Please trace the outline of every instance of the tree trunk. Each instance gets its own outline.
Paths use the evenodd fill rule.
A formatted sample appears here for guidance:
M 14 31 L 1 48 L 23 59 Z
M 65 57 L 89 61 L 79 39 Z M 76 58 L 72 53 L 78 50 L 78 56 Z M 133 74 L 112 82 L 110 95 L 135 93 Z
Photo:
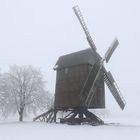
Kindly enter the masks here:
M 19 115 L 19 121 L 22 122 L 23 120 L 23 114 L 24 108 L 20 108 Z

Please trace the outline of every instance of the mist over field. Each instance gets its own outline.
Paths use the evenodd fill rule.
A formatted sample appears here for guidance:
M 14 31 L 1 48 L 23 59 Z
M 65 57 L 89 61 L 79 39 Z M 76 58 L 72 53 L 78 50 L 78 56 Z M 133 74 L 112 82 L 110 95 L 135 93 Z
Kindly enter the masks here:
M 108 47 L 114 38 L 117 37 L 120 43 L 112 57 L 109 64 L 105 65 L 107 69 L 111 71 L 121 90 L 127 103 L 125 110 L 122 112 L 117 105 L 108 90 L 106 92 L 106 107 L 112 114 L 130 117 L 131 116 L 136 117 L 140 117 L 140 112 L 138 108 L 140 104 L 139 100 L 140 96 L 139 81 L 140 73 L 139 75 L 140 67 L 139 61 L 140 57 L 139 53 L 140 51 L 140 43 L 139 39 L 140 31 L 139 7 L 140 3 L 138 0 L 108 0 L 104 1 L 100 0 L 96 0 L 92 1 L 88 0 L 67 1 L 63 0 L 56 1 L 56 0 L 16 0 L 5 0 L 0 2 L 0 49 L 1 47 L 0 56 L 0 66 L 1 72 L 7 71 L 9 65 L 28 65 L 30 64 L 41 69 L 47 82 L 47 89 L 54 93 L 55 89 L 55 78 L 56 74 L 53 68 L 59 56 L 84 49 L 89 47 L 84 34 L 76 17 L 72 9 L 73 6 L 78 4 L 80 7 L 90 32 L 96 45 L 98 52 L 103 56 Z

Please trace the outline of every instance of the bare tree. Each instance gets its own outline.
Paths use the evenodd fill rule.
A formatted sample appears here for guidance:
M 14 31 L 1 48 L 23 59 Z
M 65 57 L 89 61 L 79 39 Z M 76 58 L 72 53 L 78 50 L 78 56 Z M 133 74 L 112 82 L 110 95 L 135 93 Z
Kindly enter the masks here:
M 37 69 L 31 66 L 24 66 L 20 67 L 15 65 L 11 67 L 7 73 L 5 73 L 0 76 L 0 107 L 3 114 L 3 115 L 7 116 L 11 113 L 18 113 L 19 115 L 19 121 L 23 121 L 23 115 L 28 113 L 37 111 L 39 109 L 41 110 L 50 108 L 52 105 L 52 96 L 50 96 L 49 92 L 45 90 L 45 82 L 41 73 L 40 70 Z

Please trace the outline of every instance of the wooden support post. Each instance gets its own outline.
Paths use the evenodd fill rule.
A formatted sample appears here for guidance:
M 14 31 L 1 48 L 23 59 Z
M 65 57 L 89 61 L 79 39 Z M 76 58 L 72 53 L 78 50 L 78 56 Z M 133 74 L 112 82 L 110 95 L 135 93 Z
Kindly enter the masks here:
M 57 116 L 57 111 L 58 110 L 54 109 L 54 122 L 56 122 Z

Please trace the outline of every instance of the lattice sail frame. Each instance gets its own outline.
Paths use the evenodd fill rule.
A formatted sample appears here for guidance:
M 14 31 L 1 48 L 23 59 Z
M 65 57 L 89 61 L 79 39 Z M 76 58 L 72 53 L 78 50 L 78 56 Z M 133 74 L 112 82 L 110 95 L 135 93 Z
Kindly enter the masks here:
M 88 108 L 90 106 L 91 102 L 94 97 L 95 92 L 99 81 L 98 78 L 99 80 L 102 70 L 104 73 L 104 80 L 106 84 L 116 101 L 122 110 L 124 109 L 126 102 L 123 97 L 111 73 L 106 71 L 105 67 L 104 66 L 104 62 L 105 60 L 107 64 L 113 53 L 119 44 L 119 43 L 116 37 L 115 39 L 105 54 L 105 56 L 100 60 L 99 65 L 99 69 L 93 82 L 92 86 L 86 99 L 84 102 L 84 103 L 87 107 Z M 97 53 L 97 57 L 101 58 L 101 56 L 95 51 L 97 50 L 94 42 L 89 32 L 83 17 L 79 7 L 78 5 L 77 5 L 73 7 L 74 12 L 76 15 L 81 25 L 86 36 L 88 42 L 92 50 L 93 51 Z M 86 82 L 88 80 L 87 78 Z

